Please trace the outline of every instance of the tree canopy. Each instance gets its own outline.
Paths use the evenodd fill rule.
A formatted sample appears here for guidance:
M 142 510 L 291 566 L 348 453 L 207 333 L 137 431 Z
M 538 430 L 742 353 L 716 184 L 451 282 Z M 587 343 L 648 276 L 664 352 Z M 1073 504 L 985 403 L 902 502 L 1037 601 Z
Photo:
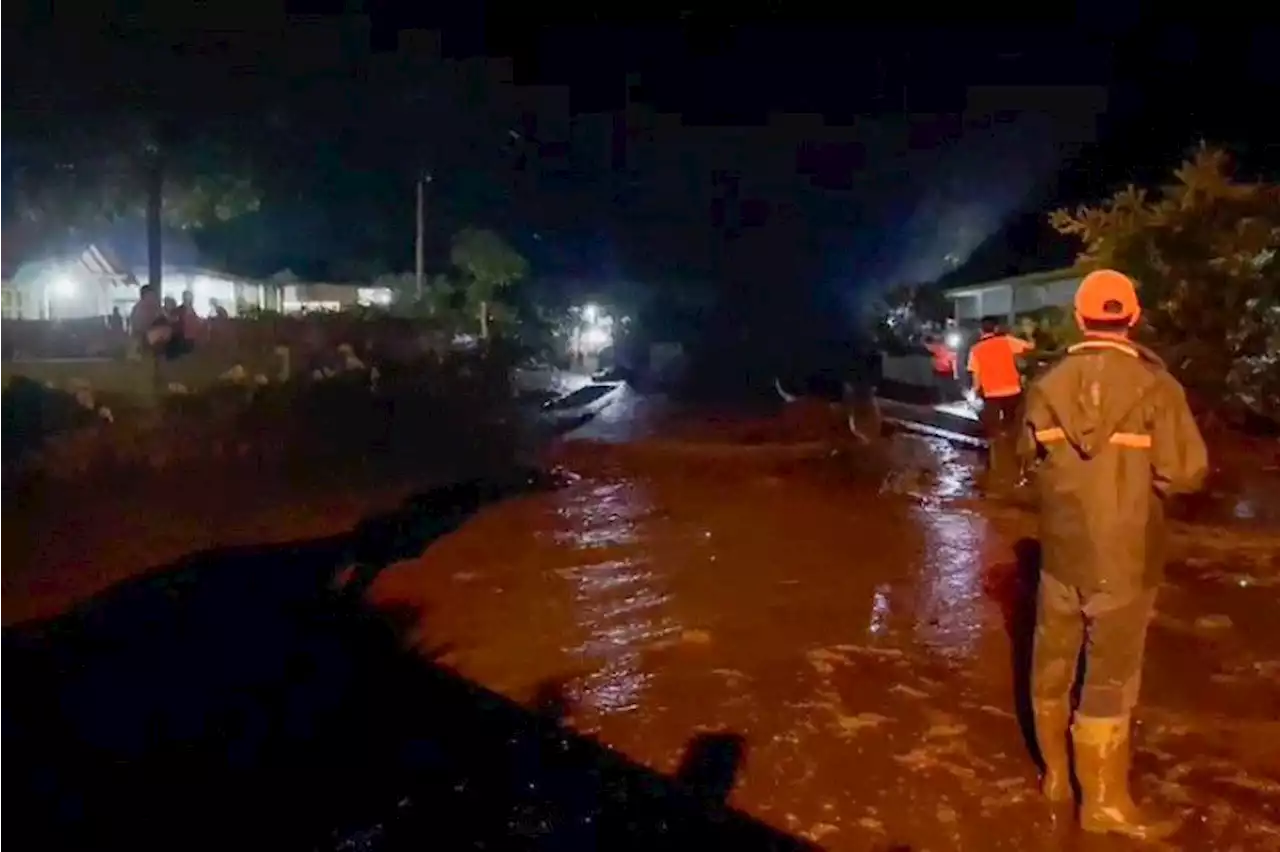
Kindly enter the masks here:
M 527 275 L 528 265 L 526 259 L 494 231 L 466 227 L 453 236 L 450 256 L 451 262 L 464 277 L 463 287 L 468 305 L 474 310 L 479 321 L 481 337 L 488 338 L 491 313 L 503 291 Z
M 249 160 L 237 146 L 234 137 L 223 129 L 210 127 L 189 130 L 181 134 L 165 133 L 153 123 L 139 119 L 114 119 L 97 128 L 49 123 L 39 141 L 18 142 L 25 149 L 9 176 L 9 210 L 24 225 L 46 239 L 91 230 L 122 219 L 145 216 L 154 167 L 162 169 L 162 216 L 165 226 L 189 229 L 229 220 L 258 208 L 260 197 Z
M 1079 259 L 1087 268 L 1112 267 L 1128 273 L 1139 283 L 1145 321 L 1142 331 L 1186 385 L 1212 399 L 1237 401 L 1258 412 L 1280 419 L 1280 265 L 1276 257 L 1280 242 L 1280 185 L 1237 180 L 1226 152 L 1203 145 L 1174 172 L 1172 183 L 1152 192 L 1131 185 L 1100 204 L 1052 213 L 1051 222 L 1059 232 L 1077 237 L 1083 246 Z

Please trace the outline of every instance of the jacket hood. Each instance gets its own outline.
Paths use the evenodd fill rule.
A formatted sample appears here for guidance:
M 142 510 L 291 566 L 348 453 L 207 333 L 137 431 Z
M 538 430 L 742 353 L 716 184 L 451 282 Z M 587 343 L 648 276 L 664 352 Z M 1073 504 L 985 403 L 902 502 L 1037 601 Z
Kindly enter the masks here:
M 1121 423 L 1157 386 L 1165 365 L 1150 349 L 1130 341 L 1107 338 L 1087 338 L 1084 342 L 1071 347 L 1067 357 L 1073 360 L 1068 393 L 1054 393 L 1047 403 L 1067 440 L 1083 458 L 1092 458 L 1105 448 Z M 1143 362 L 1148 368 L 1125 369 L 1131 365 L 1136 367 Z M 1134 363 L 1116 359 L 1133 359 Z

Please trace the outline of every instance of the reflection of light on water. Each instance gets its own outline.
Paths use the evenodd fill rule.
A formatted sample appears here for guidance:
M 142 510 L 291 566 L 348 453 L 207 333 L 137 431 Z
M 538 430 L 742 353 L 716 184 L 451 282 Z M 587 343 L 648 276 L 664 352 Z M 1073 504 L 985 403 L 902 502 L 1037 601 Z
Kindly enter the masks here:
M 980 578 L 986 522 L 975 516 L 920 508 L 914 514 L 923 529 L 926 550 L 916 616 L 916 630 L 926 643 L 948 655 L 968 656 L 972 654 L 982 630 L 982 607 Z
M 575 608 L 578 623 L 587 637 L 581 645 L 568 650 L 593 668 L 573 689 L 577 701 L 602 712 L 624 712 L 637 708 L 644 689 L 652 675 L 642 670 L 642 647 L 679 629 L 658 614 L 669 596 L 654 587 L 655 575 L 643 557 L 614 559 L 570 567 L 556 573 L 576 585 Z M 579 551 L 629 546 L 637 541 L 636 524 L 652 511 L 646 495 L 633 483 L 618 483 L 586 489 L 569 489 L 561 493 L 564 501 L 556 512 L 567 527 L 556 534 L 556 540 Z
M 1257 518 L 1257 507 L 1254 501 L 1248 498 L 1241 498 L 1235 504 L 1233 508 L 1233 513 L 1234 517 L 1244 520 L 1251 520 Z
M 555 536 L 556 542 L 586 548 L 630 544 L 636 539 L 632 526 L 635 517 L 643 513 L 628 501 L 628 492 L 624 489 L 633 488 L 626 482 L 593 487 L 589 494 L 572 494 L 571 501 L 558 509 L 557 514 L 569 524 L 569 528 L 558 531 Z
M 893 447 L 896 473 L 891 475 L 899 481 L 910 481 L 908 491 L 923 499 L 933 502 L 971 496 L 973 488 L 975 457 L 971 451 L 961 450 L 945 439 L 916 435 L 897 435 Z
M 880 635 L 886 632 L 888 625 L 888 618 L 890 610 L 888 595 L 889 585 L 883 584 L 876 589 L 873 598 L 871 612 L 868 628 L 868 632 L 874 635 Z
M 937 474 L 932 491 L 932 496 L 939 499 L 952 499 L 968 495 L 971 491 L 973 479 L 972 453 L 963 454 L 951 443 L 939 438 L 925 439 L 937 462 Z

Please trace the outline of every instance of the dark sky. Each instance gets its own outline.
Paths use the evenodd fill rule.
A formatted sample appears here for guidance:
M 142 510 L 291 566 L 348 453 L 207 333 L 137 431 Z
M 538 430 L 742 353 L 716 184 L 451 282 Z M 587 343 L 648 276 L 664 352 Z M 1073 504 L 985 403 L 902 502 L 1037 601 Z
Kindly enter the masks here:
M 173 121 L 233 126 L 257 161 L 265 196 L 262 212 L 202 236 L 210 255 L 247 271 L 334 275 L 380 266 L 406 270 L 412 266 L 412 180 L 416 169 L 430 170 L 431 258 L 441 264 L 450 231 L 467 222 L 501 228 L 548 274 L 669 281 L 700 278 L 764 311 L 795 303 L 844 308 L 870 287 L 952 274 L 975 278 L 1070 260 L 1070 247 L 1047 234 L 1043 213 L 1057 202 L 1091 199 L 1130 180 L 1159 180 L 1190 145 L 1202 138 L 1230 145 L 1251 168 L 1275 167 L 1276 31 L 1260 27 L 1216 31 L 1147 29 L 1113 11 L 1103 23 L 1046 25 L 1036 29 L 874 28 L 773 20 L 734 26 L 712 11 L 624 26 L 589 20 L 537 27 L 524 7 L 521 20 L 470 12 L 461 21 L 415 20 L 397 3 L 370 3 L 363 14 L 302 16 L 268 3 L 237 19 L 193 13 L 194 4 L 117 4 L 6 8 L 4 56 L 5 167 L 40 153 L 41 133 L 75 115 L 80 133 L 113 124 L 125 112 L 163 113 Z

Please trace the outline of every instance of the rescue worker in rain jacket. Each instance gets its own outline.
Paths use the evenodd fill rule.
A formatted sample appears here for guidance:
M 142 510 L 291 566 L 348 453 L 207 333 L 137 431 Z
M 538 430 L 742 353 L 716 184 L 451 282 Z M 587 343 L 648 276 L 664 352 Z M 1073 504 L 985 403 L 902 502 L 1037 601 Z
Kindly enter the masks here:
M 1071 801 L 1070 748 L 1081 795 L 1079 819 L 1085 831 L 1117 833 L 1140 839 L 1155 839 L 1172 833 L 1178 825 L 1140 812 L 1128 789 L 1130 717 L 1138 696 L 1146 633 L 1163 573 L 1163 500 L 1170 495 L 1198 490 L 1207 471 L 1207 450 L 1186 401 L 1184 391 L 1155 355 L 1127 338 L 1141 311 L 1133 281 L 1120 273 L 1106 269 L 1088 274 L 1075 295 L 1075 314 L 1086 338 L 1029 387 L 1018 448 L 1024 462 L 1036 465 L 1043 565 L 1038 597 L 1032 680 L 1036 735 L 1044 763 L 1041 792 L 1052 801 Z M 1073 723 L 1070 699 L 1082 646 L 1088 655 Z

